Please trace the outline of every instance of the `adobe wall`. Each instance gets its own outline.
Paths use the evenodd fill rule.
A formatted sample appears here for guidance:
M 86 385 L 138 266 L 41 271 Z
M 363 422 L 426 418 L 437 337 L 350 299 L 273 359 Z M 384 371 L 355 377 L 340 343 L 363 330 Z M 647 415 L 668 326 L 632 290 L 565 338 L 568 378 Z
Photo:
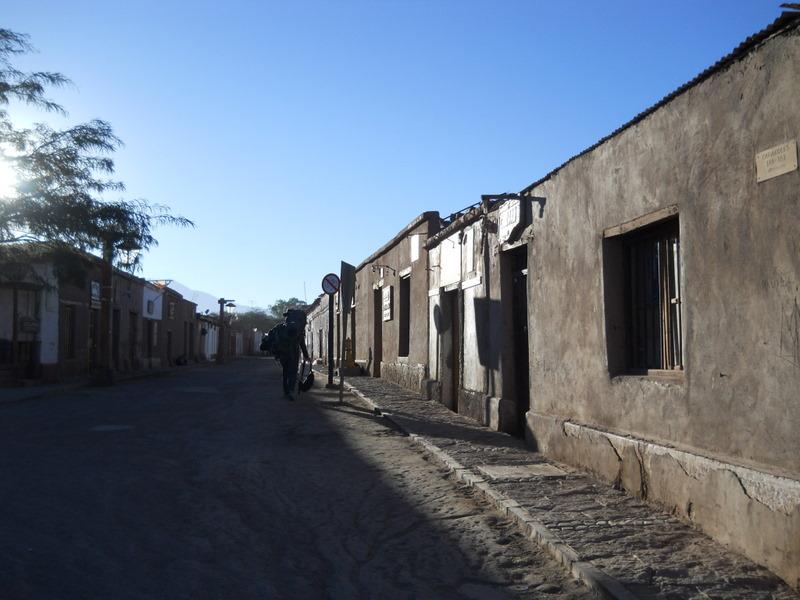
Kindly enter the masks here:
M 439 229 L 438 213 L 424 213 L 403 230 L 400 234 L 358 267 L 356 274 L 356 361 L 373 376 L 378 374 L 390 381 L 424 394 L 428 375 L 428 321 L 427 317 L 428 295 L 428 256 L 424 246 L 425 240 Z M 408 356 L 400 356 L 400 323 L 399 312 L 400 280 L 406 277 L 410 277 L 409 292 L 410 300 Z M 375 349 L 375 293 L 379 294 L 378 321 L 381 330 L 381 345 L 378 353 Z M 391 318 L 383 320 L 383 289 L 389 289 Z M 380 357 L 380 366 L 376 368 L 376 356 Z
M 522 209 L 521 222 L 512 238 L 501 242 L 498 236 L 498 212 L 490 209 L 484 216 L 467 218 L 467 222 L 430 249 L 429 254 L 432 266 L 429 276 L 429 347 L 431 382 L 429 388 L 431 397 L 493 429 L 518 434 L 524 424 L 519 422 L 516 412 L 517 395 L 514 386 L 513 336 L 511 330 L 509 273 L 505 272 L 505 258 L 509 246 L 524 251 L 529 232 L 530 212 L 526 207 Z M 459 377 L 456 403 L 451 400 L 447 380 L 454 365 L 457 360 Z M 460 330 L 461 342 L 458 348 L 452 348 L 449 339 L 454 318 Z M 452 316 L 445 297 L 457 293 L 458 314 Z
M 775 37 L 731 66 L 705 80 L 587 154 L 577 158 L 531 191 L 546 198 L 545 218 L 535 220 L 530 252 L 529 303 L 531 366 L 531 411 L 528 416 L 530 441 L 557 459 L 587 467 L 599 474 L 668 507 L 777 572 L 796 587 L 800 578 L 799 495 L 784 492 L 800 480 L 800 343 L 800 174 L 797 170 L 757 184 L 755 154 L 800 137 L 800 36 L 795 32 Z M 677 380 L 610 375 L 606 331 L 610 308 L 604 304 L 603 231 L 671 205 L 677 205 L 680 225 L 684 372 Z M 743 468 L 764 475 L 757 485 L 737 474 Z M 625 475 L 641 472 L 650 483 L 644 489 Z M 617 435 L 633 437 L 621 446 L 608 440 Z M 692 461 L 712 460 L 703 470 L 692 469 Z M 766 496 L 784 498 L 782 502 L 763 501 Z

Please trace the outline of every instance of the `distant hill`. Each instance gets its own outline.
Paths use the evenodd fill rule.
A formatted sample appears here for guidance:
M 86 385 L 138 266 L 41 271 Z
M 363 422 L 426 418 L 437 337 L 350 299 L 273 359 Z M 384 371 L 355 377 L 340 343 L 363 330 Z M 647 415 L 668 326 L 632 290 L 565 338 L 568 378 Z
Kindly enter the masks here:
M 194 290 L 174 280 L 168 286 L 179 293 L 186 299 L 197 304 L 197 312 L 204 313 L 207 309 L 210 313 L 217 314 L 219 311 L 218 297 L 206 292 Z M 236 303 L 236 312 L 241 313 L 252 310 L 252 307 L 247 306 Z

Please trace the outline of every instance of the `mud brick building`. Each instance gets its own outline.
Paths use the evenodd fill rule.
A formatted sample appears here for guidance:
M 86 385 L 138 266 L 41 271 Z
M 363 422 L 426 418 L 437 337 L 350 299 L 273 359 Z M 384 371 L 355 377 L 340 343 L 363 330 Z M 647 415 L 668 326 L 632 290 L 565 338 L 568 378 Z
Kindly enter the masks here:
M 100 366 L 101 330 L 100 317 L 103 263 L 97 256 L 75 252 L 69 260 L 55 258 L 43 248 L 32 247 L 12 255 L 17 258 L 0 260 L 0 385 L 14 385 L 26 380 L 49 382 L 90 375 Z M 144 369 L 152 369 L 201 360 L 200 326 L 194 305 L 164 283 L 152 283 L 116 268 L 112 274 L 110 355 L 112 370 L 122 374 Z M 231 357 L 252 350 L 252 334 L 238 332 L 231 340 Z
M 356 284 L 353 304 L 350 308 L 347 337 L 353 340 L 356 361 L 366 372 L 421 392 L 426 392 L 428 376 L 428 321 L 427 317 L 429 260 L 424 245 L 427 239 L 438 232 L 442 224 L 438 212 L 425 212 L 414 219 L 385 244 L 356 267 Z
M 800 587 L 800 316 L 800 173 L 797 169 L 797 141 L 800 136 L 800 13 L 786 13 L 773 24 L 747 40 L 731 54 L 604 139 L 527 187 L 522 194 L 547 200 L 542 218 L 533 219 L 528 251 L 529 277 L 530 409 L 527 415 L 527 435 L 534 446 L 558 460 L 581 466 L 643 498 L 663 505 L 709 534 L 775 571 L 793 586 Z
M 800 174 L 797 163 L 797 141 L 800 136 L 800 13 L 790 11 L 747 40 L 726 57 L 600 141 L 517 193 L 483 197 L 481 202 L 444 220 L 432 211 L 418 217 L 358 266 L 349 329 L 359 363 L 367 373 L 401 384 L 493 428 L 525 437 L 531 446 L 549 456 L 584 469 L 670 511 L 777 573 L 800 589 L 800 269 Z M 323 354 L 327 345 L 327 297 L 312 307 L 308 345 Z
M 426 242 L 430 265 L 428 272 L 428 313 L 429 317 L 428 362 L 431 396 L 455 411 L 468 416 L 494 429 L 520 435 L 524 431 L 525 415 L 528 409 L 529 382 L 528 378 L 529 364 L 527 331 L 528 243 L 534 208 L 531 199 L 512 197 L 485 197 L 482 202 L 451 217 L 445 227 Z
M 156 282 L 155 285 L 162 291 L 162 316 L 158 336 L 158 344 L 160 364 L 166 366 L 171 366 L 197 360 L 199 349 L 198 341 L 200 330 L 197 319 L 196 304 L 187 300 L 178 292 L 168 287 L 167 282 Z
M 27 263 L 16 278 L 13 274 L 14 267 L 6 263 L 2 265 L 6 276 L 0 290 L 0 362 L 6 384 L 23 379 L 53 381 L 88 374 L 99 364 L 100 300 L 103 265 L 99 258 L 86 254 L 77 254 L 71 258 L 70 267 L 66 269 L 43 250 L 32 247 L 28 250 Z M 115 269 L 112 276 L 111 359 L 114 370 L 125 372 L 140 368 L 140 322 L 143 280 Z
M 329 303 L 327 295 L 321 294 L 307 307 L 306 339 L 306 343 L 310 358 L 314 363 L 327 365 L 328 353 L 328 330 L 329 326 L 328 315 L 328 309 Z M 338 362 L 338 348 L 334 348 L 334 357 Z M 334 299 L 336 307 L 338 304 L 338 293 Z M 335 333 L 338 321 L 338 318 L 334 323 Z

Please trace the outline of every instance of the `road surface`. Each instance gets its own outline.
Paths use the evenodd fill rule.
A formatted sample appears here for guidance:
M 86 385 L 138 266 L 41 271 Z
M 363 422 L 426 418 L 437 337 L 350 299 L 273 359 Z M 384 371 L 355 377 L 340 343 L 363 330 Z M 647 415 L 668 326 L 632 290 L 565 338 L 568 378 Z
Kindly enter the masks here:
M 406 438 L 348 396 L 342 406 L 321 390 L 290 403 L 281 397 L 279 368 L 271 359 L 245 359 L 223 366 L 190 367 L 166 376 L 119 384 L 112 388 L 89 388 L 14 404 L 0 404 L 0 598 L 113 598 L 117 599 L 248 598 L 588 598 L 592 595 L 520 534 L 506 520 L 427 462 Z

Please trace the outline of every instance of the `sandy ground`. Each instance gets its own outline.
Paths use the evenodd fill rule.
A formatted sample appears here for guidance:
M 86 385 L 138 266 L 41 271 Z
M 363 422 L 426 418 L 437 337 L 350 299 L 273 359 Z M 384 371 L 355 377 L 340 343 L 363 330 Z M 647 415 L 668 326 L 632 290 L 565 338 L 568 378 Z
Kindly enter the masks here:
M 522 536 L 505 519 L 449 479 L 414 450 L 410 441 L 349 397 L 343 406 L 321 391 L 290 403 L 279 397 L 279 372 L 272 361 L 247 359 L 219 368 L 195 368 L 170 376 L 0 406 L 0 474 L 0 598 L 588 598 L 592 595 Z

